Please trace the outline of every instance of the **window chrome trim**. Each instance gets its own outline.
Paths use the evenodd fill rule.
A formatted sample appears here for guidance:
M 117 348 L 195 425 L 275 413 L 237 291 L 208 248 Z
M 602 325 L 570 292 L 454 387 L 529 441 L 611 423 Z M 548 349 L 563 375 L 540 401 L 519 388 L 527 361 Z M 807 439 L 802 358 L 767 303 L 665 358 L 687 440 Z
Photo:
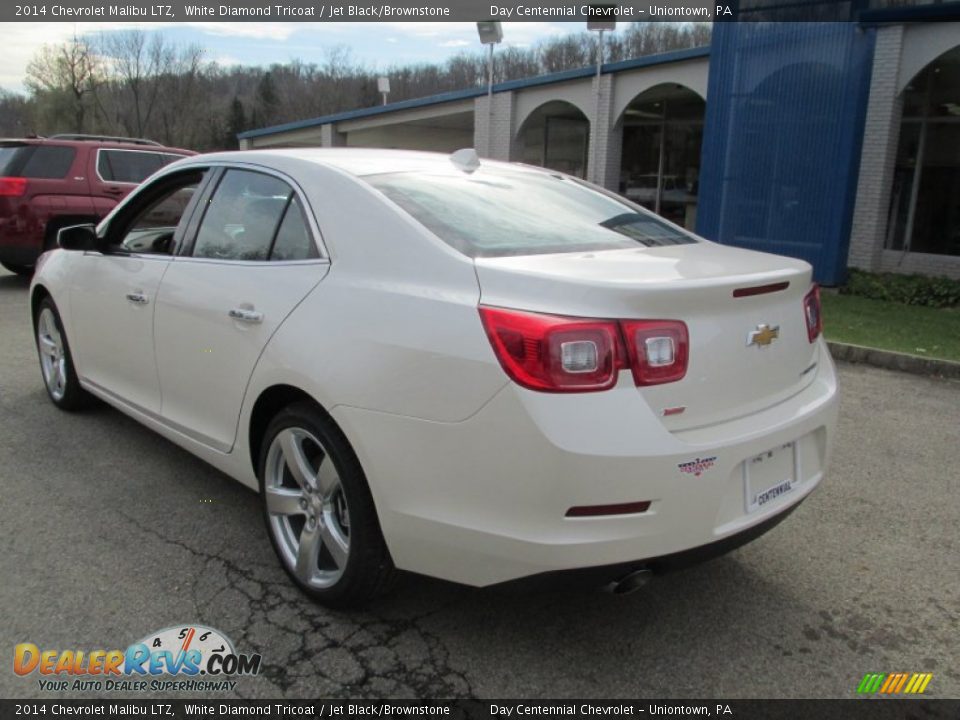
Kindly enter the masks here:
M 258 164 L 233 161 L 213 161 L 203 163 L 202 166 L 210 169 L 217 168 L 244 170 L 269 175 L 281 180 L 289 185 L 298 197 L 306 211 L 308 228 L 315 246 L 319 254 L 319 258 L 312 258 L 300 261 L 251 261 L 203 258 L 192 258 L 192 256 L 176 255 L 177 258 L 191 258 L 195 260 L 212 260 L 216 262 L 231 263 L 241 262 L 274 265 L 297 262 L 315 262 L 320 259 L 330 262 L 330 255 L 327 249 L 323 234 L 319 227 L 314 209 L 301 185 L 292 177 L 281 171 Z M 178 166 L 177 170 L 183 170 L 191 166 Z M 203 217 L 199 222 L 202 226 Z M 191 243 L 191 252 L 194 247 Z M 191 239 L 195 242 L 195 237 Z
M 275 267 L 295 265 L 330 265 L 330 259 L 325 257 L 303 259 L 297 260 L 280 260 L 276 261 L 264 260 L 248 260 L 219 258 L 197 257 L 182 255 L 175 256 L 167 256 L 174 261 L 235 266 L 239 265 L 252 266 Z

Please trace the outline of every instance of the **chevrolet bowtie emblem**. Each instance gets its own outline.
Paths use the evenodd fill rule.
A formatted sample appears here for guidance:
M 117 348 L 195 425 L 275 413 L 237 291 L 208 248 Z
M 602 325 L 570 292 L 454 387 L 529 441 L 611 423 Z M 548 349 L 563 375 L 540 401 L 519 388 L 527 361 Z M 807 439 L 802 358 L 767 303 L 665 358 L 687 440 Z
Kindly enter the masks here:
M 759 324 L 756 329 L 748 333 L 747 342 L 747 346 L 756 345 L 760 347 L 768 346 L 779 337 L 779 326 L 770 327 L 766 324 Z

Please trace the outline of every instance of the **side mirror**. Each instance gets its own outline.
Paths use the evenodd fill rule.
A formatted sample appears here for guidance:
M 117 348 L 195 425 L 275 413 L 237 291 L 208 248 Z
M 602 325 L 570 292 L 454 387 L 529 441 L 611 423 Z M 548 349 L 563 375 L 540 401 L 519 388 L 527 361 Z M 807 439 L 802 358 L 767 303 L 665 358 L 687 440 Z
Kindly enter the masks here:
M 58 231 L 57 238 L 57 242 L 60 248 L 67 250 L 84 251 L 95 250 L 99 249 L 100 243 L 96 233 L 95 225 L 91 224 L 81 224 L 63 228 Z

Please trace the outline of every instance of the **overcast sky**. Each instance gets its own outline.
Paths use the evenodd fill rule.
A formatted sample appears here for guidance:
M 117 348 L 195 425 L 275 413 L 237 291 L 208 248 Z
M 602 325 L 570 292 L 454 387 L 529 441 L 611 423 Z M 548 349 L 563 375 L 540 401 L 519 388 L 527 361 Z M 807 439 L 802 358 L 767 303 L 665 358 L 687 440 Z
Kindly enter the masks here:
M 461 51 L 479 48 L 475 23 L 388 22 L 344 23 L 291 23 L 222 22 L 214 23 L 0 23 L 0 41 L 3 47 L 3 61 L 0 65 L 0 89 L 22 92 L 26 65 L 43 43 L 57 43 L 76 35 L 97 35 L 136 26 L 150 32 L 161 32 L 172 41 L 198 43 L 206 49 L 206 58 L 227 65 L 238 64 L 261 65 L 298 59 L 320 63 L 324 60 L 326 49 L 342 45 L 350 49 L 352 59 L 373 69 L 410 62 L 441 61 Z M 550 36 L 580 31 L 586 27 L 582 22 L 520 22 L 504 24 L 505 43 L 518 46 L 528 46 Z

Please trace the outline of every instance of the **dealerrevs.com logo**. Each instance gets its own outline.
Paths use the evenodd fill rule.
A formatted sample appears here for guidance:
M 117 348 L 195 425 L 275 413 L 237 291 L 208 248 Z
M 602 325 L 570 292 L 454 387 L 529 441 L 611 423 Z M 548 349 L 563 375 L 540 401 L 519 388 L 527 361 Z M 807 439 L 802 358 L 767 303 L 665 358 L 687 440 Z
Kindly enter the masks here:
M 258 675 L 260 671 L 261 655 L 237 653 L 232 642 L 224 635 L 215 629 L 198 625 L 185 625 L 167 628 L 151 634 L 121 650 L 42 649 L 33 643 L 19 643 L 14 650 L 14 673 L 24 677 L 36 675 L 40 690 L 53 692 L 74 691 L 100 692 L 191 691 L 232 691 L 238 683 L 233 677 Z

